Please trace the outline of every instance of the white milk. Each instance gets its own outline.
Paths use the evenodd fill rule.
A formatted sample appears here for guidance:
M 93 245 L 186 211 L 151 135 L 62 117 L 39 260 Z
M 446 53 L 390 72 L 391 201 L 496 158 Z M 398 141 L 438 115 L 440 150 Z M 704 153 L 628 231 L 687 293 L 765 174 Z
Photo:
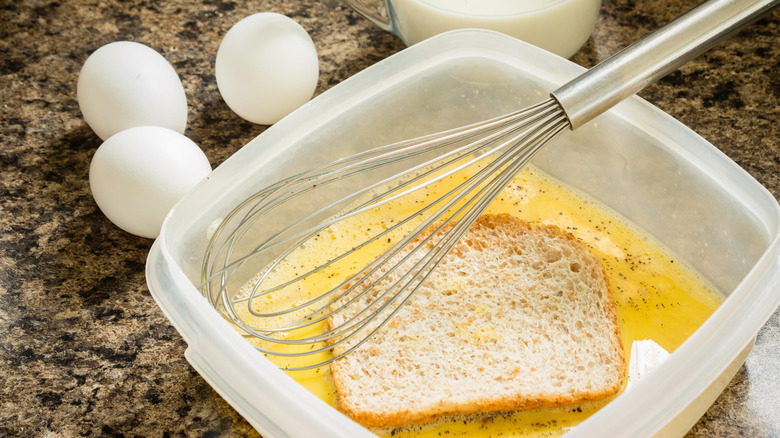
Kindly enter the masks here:
M 587 40 L 594 29 L 601 5 L 601 0 L 390 0 L 391 14 L 398 33 L 407 45 L 411 45 L 442 32 L 462 28 L 483 28 L 498 31 L 525 41 L 567 58 L 573 55 Z

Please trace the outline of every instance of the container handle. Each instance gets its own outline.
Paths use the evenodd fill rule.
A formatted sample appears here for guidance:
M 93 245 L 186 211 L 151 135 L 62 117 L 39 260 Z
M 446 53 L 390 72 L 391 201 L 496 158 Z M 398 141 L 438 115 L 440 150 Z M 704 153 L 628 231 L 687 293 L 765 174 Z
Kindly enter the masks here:
M 388 2 L 390 0 L 341 0 L 342 2 L 368 19 L 383 30 L 389 32 L 394 33 L 395 29 L 390 16 L 390 12 L 391 8 Z

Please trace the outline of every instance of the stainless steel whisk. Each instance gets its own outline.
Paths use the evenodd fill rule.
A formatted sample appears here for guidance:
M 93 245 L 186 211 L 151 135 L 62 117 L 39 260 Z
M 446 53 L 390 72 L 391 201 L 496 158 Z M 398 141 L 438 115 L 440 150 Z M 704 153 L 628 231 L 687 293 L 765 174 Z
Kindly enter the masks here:
M 286 370 L 304 370 L 323 366 L 354 350 L 392 318 L 464 233 L 511 180 L 543 147 L 567 128 L 573 130 L 710 48 L 728 35 L 778 6 L 780 0 L 711 0 L 695 8 L 551 93 L 550 98 L 529 108 L 483 122 L 385 146 L 354 155 L 277 182 L 242 202 L 216 229 L 204 257 L 201 292 L 245 336 L 255 340 L 257 348 Z M 376 232 L 344 254 L 334 255 L 322 264 L 308 268 L 280 284 L 264 285 L 269 276 L 296 248 L 326 234 L 328 229 L 354 216 L 409 196 L 433 183 L 467 170 L 471 175 L 446 193 Z M 262 301 L 324 273 L 363 249 L 387 242 L 387 249 L 379 256 L 366 261 L 347 279 L 337 281 L 327 292 L 311 297 L 304 294 L 301 299 L 267 311 Z M 389 175 L 334 200 L 326 199 L 333 185 L 370 172 Z M 241 271 L 252 257 L 267 260 L 266 267 L 240 296 L 233 286 L 237 276 L 249 280 Z M 291 203 L 316 203 L 322 197 L 321 203 L 285 224 L 274 219 L 278 207 Z M 423 252 L 418 262 L 387 265 L 387 261 L 404 251 Z M 400 279 L 380 290 L 371 290 L 396 268 L 405 270 Z M 331 327 L 328 319 L 352 306 L 362 306 L 343 322 Z M 256 227 L 274 228 L 259 239 L 254 237 Z

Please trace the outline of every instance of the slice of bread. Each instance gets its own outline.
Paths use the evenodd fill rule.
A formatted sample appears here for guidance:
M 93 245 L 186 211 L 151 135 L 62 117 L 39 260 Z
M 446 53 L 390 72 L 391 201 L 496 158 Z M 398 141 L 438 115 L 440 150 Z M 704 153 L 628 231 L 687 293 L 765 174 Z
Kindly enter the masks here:
M 342 410 L 355 420 L 367 426 L 397 426 L 427 421 L 442 415 L 567 406 L 607 398 L 621 389 L 626 367 L 614 303 L 601 262 L 587 247 L 573 236 L 554 226 L 533 226 L 510 215 L 482 215 L 410 300 L 388 324 L 354 351 L 330 365 Z M 357 311 L 349 310 L 331 318 L 330 325 L 338 325 Z M 385 287 L 404 273 L 406 269 L 398 269 L 382 282 Z

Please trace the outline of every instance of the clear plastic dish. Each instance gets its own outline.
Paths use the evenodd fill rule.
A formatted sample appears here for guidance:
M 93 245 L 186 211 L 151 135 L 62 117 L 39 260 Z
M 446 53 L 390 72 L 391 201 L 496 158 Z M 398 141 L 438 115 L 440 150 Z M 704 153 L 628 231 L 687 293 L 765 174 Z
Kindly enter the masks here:
M 187 342 L 186 359 L 219 393 L 265 437 L 317 437 L 372 436 L 369 432 L 308 392 L 252 348 L 207 302 L 199 291 L 202 259 L 211 227 L 238 203 L 265 184 L 343 154 L 507 112 L 543 99 L 550 91 L 581 72 L 582 68 L 554 55 L 514 39 L 489 31 L 463 30 L 440 35 L 394 55 L 325 92 L 251 141 L 212 173 L 170 212 L 146 262 L 148 285 L 160 307 Z M 713 315 L 655 371 L 570 432 L 566 436 L 671 436 L 684 434 L 706 410 L 743 363 L 758 331 L 780 302 L 780 206 L 768 191 L 709 143 L 661 111 L 638 98 L 631 98 L 586 126 L 559 139 L 534 160 L 534 164 L 553 176 L 590 194 L 649 232 L 685 259 L 729 297 Z

